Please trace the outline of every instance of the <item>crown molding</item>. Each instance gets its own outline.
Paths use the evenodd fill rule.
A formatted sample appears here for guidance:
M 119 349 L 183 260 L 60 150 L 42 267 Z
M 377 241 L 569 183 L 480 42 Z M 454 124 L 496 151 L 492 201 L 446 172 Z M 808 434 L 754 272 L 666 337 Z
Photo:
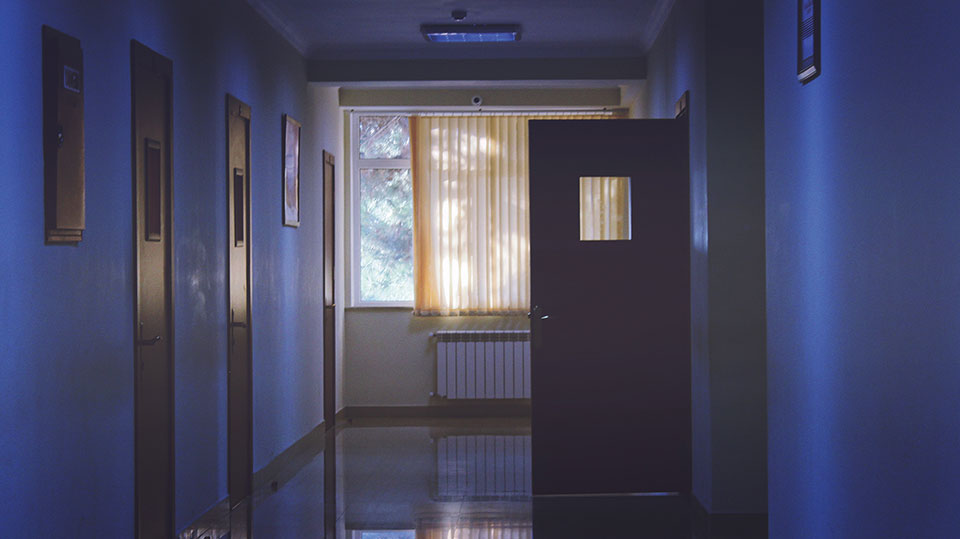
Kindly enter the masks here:
M 282 16 L 275 8 L 269 0 L 247 0 L 248 4 L 272 27 L 292 46 L 303 56 L 306 56 L 307 48 L 306 40 L 296 32 L 287 24 Z
M 645 31 L 646 41 L 643 45 L 645 54 L 649 52 L 650 48 L 653 46 L 675 5 L 675 0 L 660 0 L 655 7 L 651 16 L 646 25 Z

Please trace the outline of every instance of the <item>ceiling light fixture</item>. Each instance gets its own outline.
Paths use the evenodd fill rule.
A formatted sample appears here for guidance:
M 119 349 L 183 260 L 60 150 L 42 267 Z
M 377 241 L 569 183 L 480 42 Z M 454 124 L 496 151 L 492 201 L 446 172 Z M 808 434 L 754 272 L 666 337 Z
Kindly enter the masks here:
M 422 24 L 420 30 L 426 40 L 430 42 L 451 43 L 505 42 L 519 41 L 521 36 L 520 25 L 516 24 L 475 24 L 471 25 L 455 24 Z

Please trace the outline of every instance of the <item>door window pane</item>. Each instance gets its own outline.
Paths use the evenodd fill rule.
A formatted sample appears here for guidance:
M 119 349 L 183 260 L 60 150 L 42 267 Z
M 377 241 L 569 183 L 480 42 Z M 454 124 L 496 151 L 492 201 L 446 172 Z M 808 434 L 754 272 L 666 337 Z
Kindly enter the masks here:
M 413 297 L 413 266 L 412 249 L 413 227 L 412 181 L 409 169 L 393 168 L 360 168 L 360 301 L 411 301 Z
M 580 177 L 580 241 L 631 240 L 630 177 Z

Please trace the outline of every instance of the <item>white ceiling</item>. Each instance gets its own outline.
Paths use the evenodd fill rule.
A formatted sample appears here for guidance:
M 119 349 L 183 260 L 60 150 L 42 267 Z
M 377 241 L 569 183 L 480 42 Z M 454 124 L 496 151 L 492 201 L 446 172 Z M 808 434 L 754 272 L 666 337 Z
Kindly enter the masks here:
M 659 31 L 675 0 L 246 0 L 310 60 L 322 60 L 469 58 L 547 58 L 634 57 L 643 55 Z M 420 23 L 453 23 L 450 14 L 453 9 L 465 9 L 469 13 L 464 23 L 518 23 L 522 25 L 522 41 L 514 43 L 472 44 L 428 44 L 419 33 Z

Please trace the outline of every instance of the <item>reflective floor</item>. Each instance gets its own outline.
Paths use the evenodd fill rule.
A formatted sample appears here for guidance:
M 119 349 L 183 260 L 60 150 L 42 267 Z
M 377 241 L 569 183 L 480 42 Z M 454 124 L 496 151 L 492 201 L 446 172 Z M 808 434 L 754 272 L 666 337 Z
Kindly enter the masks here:
M 706 518 L 686 496 L 648 497 L 532 498 L 531 490 L 530 422 L 521 419 L 407 420 L 364 420 L 354 421 L 329 433 L 322 447 L 307 448 L 253 494 L 252 501 L 230 512 L 225 506 L 216 509 L 180 535 L 182 539 L 213 538 L 434 539 L 488 539 L 567 538 L 749 539 L 766 537 L 766 520 L 753 517 Z

